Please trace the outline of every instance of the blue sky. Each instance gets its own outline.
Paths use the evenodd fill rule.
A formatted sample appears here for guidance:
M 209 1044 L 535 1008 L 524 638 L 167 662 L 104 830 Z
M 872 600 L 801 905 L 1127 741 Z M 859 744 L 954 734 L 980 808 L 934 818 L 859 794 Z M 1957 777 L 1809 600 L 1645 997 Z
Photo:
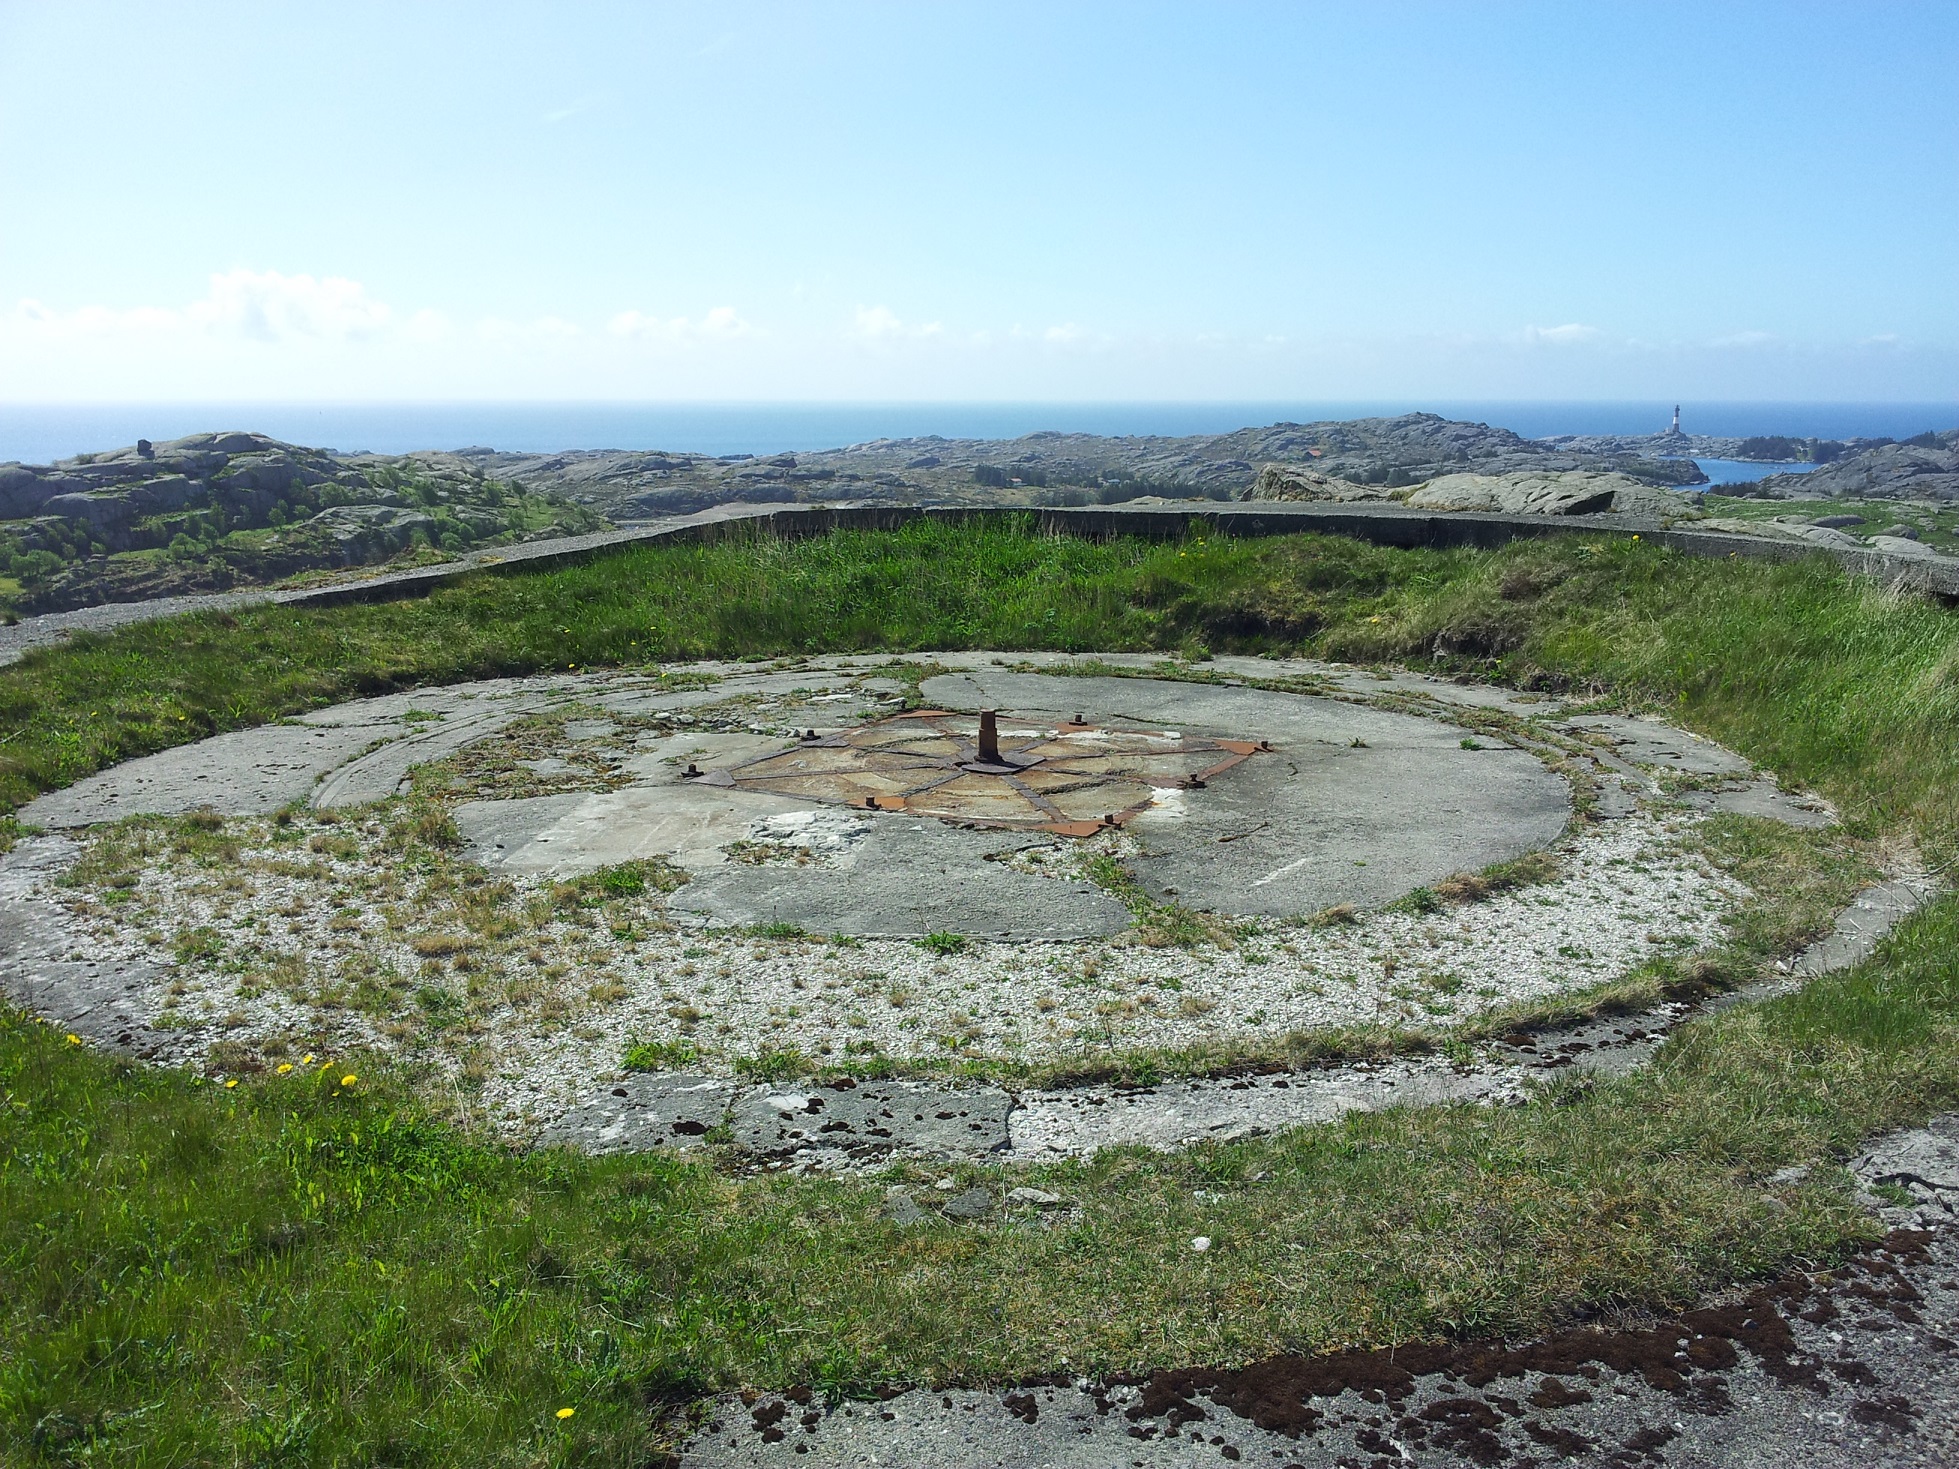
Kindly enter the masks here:
M 1959 4 L 1141 4 L 126 4 L 0 0 L 0 399 L 768 399 L 1959 398 Z

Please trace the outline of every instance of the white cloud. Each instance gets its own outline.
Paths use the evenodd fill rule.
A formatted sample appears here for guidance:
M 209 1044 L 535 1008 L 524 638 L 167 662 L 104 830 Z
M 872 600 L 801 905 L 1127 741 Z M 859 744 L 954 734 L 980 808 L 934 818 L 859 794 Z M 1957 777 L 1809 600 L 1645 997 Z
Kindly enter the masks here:
M 1598 328 L 1580 323 L 1569 323 L 1551 327 L 1530 326 L 1525 328 L 1524 338 L 1527 343 L 1533 345 L 1566 346 L 1580 344 L 1596 340 L 1604 334 Z
M 860 305 L 855 312 L 853 323 L 846 333 L 847 338 L 866 343 L 889 343 L 909 339 L 917 340 L 937 337 L 943 334 L 943 325 L 936 321 L 919 325 L 908 324 L 883 305 L 867 307 Z
M 388 306 L 369 297 L 361 283 L 337 275 L 318 279 L 306 274 L 287 276 L 275 271 L 256 273 L 241 269 L 212 277 L 210 296 L 190 308 L 191 319 L 214 330 L 230 330 L 264 342 L 303 336 L 346 339 L 371 336 L 388 327 L 392 314 Z
M 616 336 L 632 339 L 681 343 L 726 341 L 756 335 L 756 329 L 740 316 L 733 306 L 719 306 L 709 310 L 697 320 L 682 316 L 667 318 L 630 309 L 614 316 L 608 324 L 609 331 Z
M 1714 339 L 1708 344 L 1715 348 L 1751 348 L 1769 344 L 1777 340 L 1773 333 L 1757 330 L 1747 330 Z
M 208 295 L 181 308 L 142 306 L 122 310 L 93 304 L 62 313 L 30 299 L 19 303 L 15 320 L 41 334 L 58 337 L 142 336 L 185 333 L 273 342 L 302 338 L 354 341 L 385 332 L 394 317 L 389 306 L 370 297 L 361 284 L 346 277 L 237 270 L 211 276 Z
M 404 334 L 409 340 L 421 343 L 445 341 L 452 333 L 452 324 L 443 314 L 432 309 L 424 308 L 413 313 L 405 323 Z

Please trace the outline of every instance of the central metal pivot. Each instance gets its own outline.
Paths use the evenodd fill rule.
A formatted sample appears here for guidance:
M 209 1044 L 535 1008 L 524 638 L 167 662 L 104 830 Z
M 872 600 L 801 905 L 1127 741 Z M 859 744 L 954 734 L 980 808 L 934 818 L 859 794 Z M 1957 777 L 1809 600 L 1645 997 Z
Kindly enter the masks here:
M 983 708 L 980 712 L 978 739 L 979 762 L 996 765 L 1002 763 L 998 742 L 997 710 Z
M 984 709 L 979 712 L 976 758 L 960 762 L 960 768 L 973 773 L 995 775 L 1010 775 L 1029 769 L 1042 763 L 1041 757 L 1025 757 L 1005 755 L 1000 749 L 996 710 Z

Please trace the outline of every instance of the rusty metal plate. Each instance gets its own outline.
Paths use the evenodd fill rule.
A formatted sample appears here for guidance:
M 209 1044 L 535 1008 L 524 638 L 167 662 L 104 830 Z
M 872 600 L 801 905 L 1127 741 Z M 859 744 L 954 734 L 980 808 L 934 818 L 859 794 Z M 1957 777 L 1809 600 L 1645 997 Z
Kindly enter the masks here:
M 996 710 L 970 715 L 926 709 L 824 737 L 806 739 L 789 749 L 695 777 L 704 783 L 790 796 L 863 810 L 906 812 L 969 826 L 1047 831 L 1078 838 L 1122 824 L 1153 805 L 1156 790 L 1196 788 L 1270 746 L 1260 741 L 1204 739 L 1157 731 L 1100 727 L 1076 722 L 1011 721 L 1002 729 Z

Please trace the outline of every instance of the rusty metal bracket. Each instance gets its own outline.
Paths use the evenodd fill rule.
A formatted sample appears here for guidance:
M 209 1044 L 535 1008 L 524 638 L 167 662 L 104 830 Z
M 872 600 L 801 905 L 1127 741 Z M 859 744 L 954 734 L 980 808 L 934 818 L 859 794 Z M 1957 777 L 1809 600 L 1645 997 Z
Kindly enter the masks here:
M 1064 723 L 1001 731 L 999 711 L 987 709 L 974 716 L 939 710 L 916 710 L 823 737 L 803 730 L 794 746 L 721 769 L 686 773 L 693 783 L 787 795 L 855 809 L 924 815 L 968 827 L 1043 831 L 1081 838 L 1124 825 L 1154 805 L 1157 789 L 1197 789 L 1271 746 L 1265 741 L 1190 738 L 1168 732 L 1091 725 L 1079 715 Z

